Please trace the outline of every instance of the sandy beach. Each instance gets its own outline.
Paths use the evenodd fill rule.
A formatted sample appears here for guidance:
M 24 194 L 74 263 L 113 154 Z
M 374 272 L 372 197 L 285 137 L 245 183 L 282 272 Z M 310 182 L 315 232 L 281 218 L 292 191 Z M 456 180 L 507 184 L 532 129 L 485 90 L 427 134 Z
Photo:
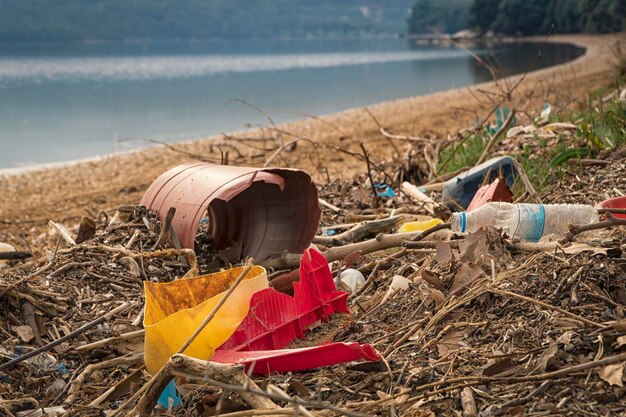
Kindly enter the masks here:
M 360 154 L 359 144 L 363 143 L 374 161 L 381 161 L 391 156 L 389 140 L 380 133 L 378 123 L 393 134 L 427 137 L 446 134 L 470 126 L 477 119 L 486 115 L 493 106 L 493 91 L 509 91 L 523 76 L 523 81 L 512 91 L 510 99 L 503 105 L 516 108 L 523 124 L 529 114 L 538 112 L 546 101 L 558 110 L 573 108 L 586 98 L 587 94 L 610 81 L 616 41 L 624 44 L 626 35 L 563 35 L 551 37 L 550 42 L 574 43 L 587 48 L 584 55 L 569 63 L 498 81 L 421 96 L 369 105 L 369 113 L 361 108 L 275 126 L 268 120 L 267 127 L 173 145 L 183 153 L 160 146 L 130 153 L 91 159 L 83 162 L 51 167 L 0 177 L 0 240 L 24 246 L 18 238 L 22 229 L 29 242 L 47 228 L 47 222 L 52 219 L 70 226 L 76 224 L 82 215 L 97 215 L 102 209 L 108 213 L 120 204 L 136 204 L 152 180 L 165 170 L 193 158 L 187 153 L 207 156 L 215 161 L 220 159 L 220 148 L 229 154 L 230 164 L 263 165 L 279 144 L 302 138 L 321 144 L 317 152 L 306 140 L 300 140 L 296 149 L 281 154 L 272 164 L 307 169 L 319 181 L 350 176 L 354 171 L 362 172 L 366 169 L 363 161 L 332 149 L 337 146 Z M 324 172 L 317 172 L 318 161 L 322 161 Z M 543 39 L 533 39 L 540 50 Z

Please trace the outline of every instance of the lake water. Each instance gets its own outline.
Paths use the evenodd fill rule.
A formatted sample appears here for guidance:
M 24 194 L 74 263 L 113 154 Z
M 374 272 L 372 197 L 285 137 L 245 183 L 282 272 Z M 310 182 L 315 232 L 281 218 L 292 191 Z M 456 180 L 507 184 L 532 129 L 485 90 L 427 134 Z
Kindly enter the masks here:
M 419 95 L 490 80 L 492 76 L 464 51 L 451 47 L 419 46 L 402 39 L 353 39 L 347 40 L 236 41 L 154 44 L 0 45 L 0 168 L 75 159 L 122 151 L 146 145 L 138 141 L 119 142 L 115 139 L 141 137 L 173 142 L 258 126 L 268 122 L 260 113 L 234 99 L 241 99 L 261 108 L 277 122 L 289 121 L 304 118 L 303 114 L 321 115 L 387 100 Z M 558 64 L 581 56 L 582 49 L 567 45 L 516 44 L 474 48 L 475 52 L 497 64 L 502 72 L 510 75 L 525 72 L 541 48 L 542 56 L 534 68 Z

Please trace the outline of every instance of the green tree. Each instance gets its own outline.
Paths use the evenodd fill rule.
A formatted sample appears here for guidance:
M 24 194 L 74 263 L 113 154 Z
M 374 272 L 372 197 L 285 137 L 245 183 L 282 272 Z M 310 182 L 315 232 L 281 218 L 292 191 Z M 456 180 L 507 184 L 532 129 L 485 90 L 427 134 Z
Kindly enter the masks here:
M 624 13 L 623 6 L 617 5 L 626 1 L 624 0 L 601 0 L 597 1 L 585 0 L 585 9 L 589 11 L 585 16 L 585 21 L 583 30 L 586 32 L 599 33 L 605 33 L 616 32 L 624 29 L 624 14 L 619 15 L 619 9 Z
M 494 22 L 492 28 L 495 32 L 500 33 L 517 35 L 538 34 L 542 28 L 548 6 L 549 0 L 502 0 L 499 5 L 498 10 L 498 16 Z
M 553 30 L 557 33 L 575 33 L 579 32 L 602 33 L 622 31 L 626 28 L 626 0 L 475 0 L 470 10 L 470 25 L 484 33 L 489 30 L 504 34 L 515 35 L 528 35 L 547 34 Z
M 498 15 L 499 5 L 501 0 L 474 0 L 474 1 L 470 8 L 470 25 L 481 32 L 486 32 L 490 30 L 493 23 L 496 19 Z
M 445 1 L 437 0 L 417 0 L 411 9 L 411 13 L 408 22 L 408 32 L 414 34 L 429 33 L 433 30 L 445 33 L 453 33 L 467 28 L 469 23 L 469 10 L 472 0 L 449 0 Z

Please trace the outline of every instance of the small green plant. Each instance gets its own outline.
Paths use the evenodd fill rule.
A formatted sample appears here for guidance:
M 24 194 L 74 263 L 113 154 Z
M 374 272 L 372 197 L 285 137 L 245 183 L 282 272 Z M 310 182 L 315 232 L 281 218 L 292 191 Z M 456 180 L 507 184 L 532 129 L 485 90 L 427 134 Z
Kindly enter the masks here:
M 626 101 L 619 98 L 619 92 L 626 88 L 626 52 L 620 50 L 616 52 L 617 59 L 616 74 L 610 86 L 598 88 L 589 95 L 590 103 L 582 111 L 550 115 L 550 122 L 570 122 L 578 127 L 573 135 L 559 134 L 556 141 L 550 140 L 536 133 L 531 141 L 537 145 L 533 147 L 529 143 L 525 144 L 520 152 L 513 152 L 509 155 L 518 160 L 523 167 L 529 179 L 538 191 L 542 190 L 545 186 L 562 177 L 565 169 L 574 170 L 583 168 L 566 163 L 570 160 L 594 157 L 599 151 L 626 146 Z M 440 155 L 438 169 L 440 175 L 475 166 L 490 139 L 490 131 L 487 126 L 457 144 L 453 144 L 443 149 Z M 523 193 L 524 188 L 516 182 L 513 189 L 515 199 Z M 607 98 L 611 93 L 612 97 Z
M 597 149 L 612 148 L 622 146 L 626 144 L 626 102 L 618 100 L 613 100 L 601 107 L 591 109 L 582 112 L 578 115 L 578 119 L 583 121 L 579 125 L 577 132 L 578 137 L 589 142 Z
M 439 174 L 443 174 L 457 171 L 460 169 L 474 166 L 482 154 L 489 140 L 488 133 L 484 128 L 478 132 L 473 134 L 459 145 L 453 145 L 446 148 L 441 152 L 440 159 Z

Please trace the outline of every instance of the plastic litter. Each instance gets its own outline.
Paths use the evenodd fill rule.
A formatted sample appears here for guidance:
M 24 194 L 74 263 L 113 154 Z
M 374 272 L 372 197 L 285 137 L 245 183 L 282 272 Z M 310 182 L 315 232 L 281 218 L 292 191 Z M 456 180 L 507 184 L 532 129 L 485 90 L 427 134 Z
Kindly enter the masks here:
M 293 297 L 279 292 L 272 288 L 262 290 L 253 295 L 250 301 L 249 313 L 234 332 L 230 338 L 219 347 L 220 350 L 243 351 L 251 351 L 282 349 L 298 337 L 303 337 L 308 327 L 317 321 L 326 322 L 333 313 L 350 313 L 347 304 L 348 293 L 336 290 L 328 263 L 322 253 L 313 248 L 309 248 L 303 254 L 299 270 L 300 282 L 293 282 L 294 292 Z
M 365 278 L 363 274 L 359 271 L 352 268 L 348 268 L 341 272 L 339 279 L 340 278 L 341 283 L 345 285 L 346 289 L 352 294 L 357 288 L 365 283 Z
M 376 351 L 368 344 L 361 345 L 355 342 L 348 343 L 332 343 L 319 346 L 294 349 L 268 350 L 262 351 L 245 351 L 247 352 L 218 350 L 211 360 L 216 362 L 225 363 L 244 364 L 247 371 L 254 362 L 253 374 L 265 375 L 275 372 L 284 373 L 313 369 L 358 360 L 377 361 L 381 358 Z
M 174 231 L 183 247 L 193 249 L 197 231 L 203 217 L 207 219 L 206 227 L 216 251 L 220 251 L 220 256 L 234 262 L 253 256 L 258 263 L 269 257 L 278 257 L 285 251 L 292 253 L 301 253 L 308 247 L 316 233 L 321 214 L 316 187 L 307 173 L 301 170 L 277 168 L 257 168 L 226 166 L 203 163 L 190 163 L 177 166 L 164 173 L 153 182 L 142 198 L 141 204 L 157 212 L 162 222 L 170 207 L 176 208 L 176 214 L 172 223 Z
M 402 276 L 398 275 L 394 275 L 391 283 L 386 293 L 381 302 L 381 304 L 385 302 L 390 296 L 397 292 L 402 291 L 408 290 L 410 285 L 412 281 Z
M 377 191 L 377 196 L 382 197 L 394 198 L 396 195 L 391 186 L 388 185 L 383 183 L 374 183 L 374 185 Z
M 439 224 L 443 223 L 442 219 L 434 218 L 430 220 L 408 222 L 404 224 L 398 229 L 398 233 L 408 233 L 418 231 L 424 231 L 429 229 Z
M 507 107 L 498 107 L 495 112 L 496 120 L 496 130 L 500 129 L 503 125 L 508 116 L 511 111 L 511 109 Z M 511 125 L 515 125 L 515 119 L 511 120 Z
M 423 192 L 426 190 L 424 187 L 418 187 L 408 182 L 403 182 L 401 186 L 402 191 L 407 195 L 419 203 L 422 204 L 425 210 L 434 215 L 435 205 L 436 205 L 435 201 L 431 199 L 428 195 Z
M 488 160 L 481 164 L 445 182 L 442 191 L 443 202 L 451 209 L 456 211 L 467 208 L 478 190 L 484 182 L 486 176 L 490 175 L 486 182 L 490 183 L 497 177 L 502 176 L 506 185 L 512 188 L 517 175 L 517 170 L 511 157 L 505 156 Z
M 184 343 L 219 301 L 223 294 L 242 271 L 243 267 L 236 267 L 218 273 L 164 283 L 155 283 L 144 281 L 145 297 L 146 295 L 144 320 L 145 334 L 145 347 L 144 358 L 148 371 L 154 375 Z M 265 269 L 255 265 L 248 274 L 217 312 L 214 318 L 197 337 L 184 353 L 190 356 L 205 360 L 211 357 L 215 349 L 227 340 L 247 315 L 251 299 L 256 292 L 267 288 L 269 284 Z
M 602 201 L 595 207 L 599 209 L 605 208 L 622 209 L 626 209 L 626 196 L 622 196 Z M 626 218 L 626 214 L 616 213 L 612 215 L 617 218 Z
M 545 103 L 542 111 L 540 114 L 539 123 L 547 123 L 551 114 L 551 110 L 552 110 L 550 103 Z
M 491 184 L 480 187 L 467 208 L 467 212 L 470 212 L 490 202 L 512 202 L 513 194 L 511 190 L 501 178 L 496 178 Z
M 46 352 L 42 352 L 34 356 L 24 360 L 24 363 L 30 364 L 36 368 L 35 373 L 40 374 L 56 371 L 61 375 L 64 375 L 68 373 L 65 363 L 59 363 L 55 357 Z M 0 347 L 0 357 L 4 357 L 12 359 L 19 357 L 33 350 L 34 348 L 19 345 L 15 345 L 13 352 L 11 352 L 1 346 Z
M 554 236 L 559 237 L 566 233 L 570 224 L 588 224 L 598 221 L 598 214 L 594 207 L 587 205 L 560 204 L 552 205 L 524 204 L 514 204 L 499 202 L 491 202 L 471 212 L 453 213 L 452 222 L 452 231 L 464 233 L 477 231 L 479 228 L 491 225 L 502 229 L 511 237 L 517 237 L 525 241 L 536 242 L 542 239 L 550 240 Z
M 166 387 L 161 393 L 158 402 L 161 405 L 167 410 L 181 406 L 183 402 L 181 397 L 177 390 L 174 380 L 171 380 L 169 384 Z

